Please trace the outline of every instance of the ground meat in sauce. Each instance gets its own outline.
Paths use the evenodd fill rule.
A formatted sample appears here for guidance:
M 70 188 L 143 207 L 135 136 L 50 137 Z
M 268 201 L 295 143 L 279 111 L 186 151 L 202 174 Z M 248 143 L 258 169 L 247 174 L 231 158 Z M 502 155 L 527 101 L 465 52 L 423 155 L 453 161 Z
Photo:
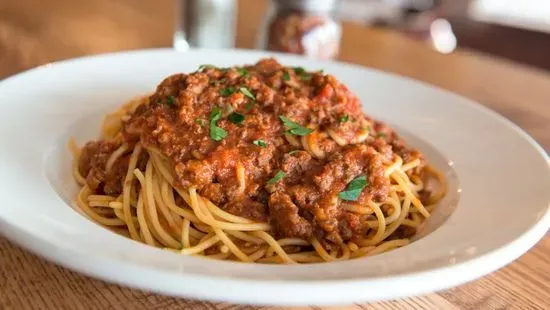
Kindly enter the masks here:
M 252 66 L 229 68 L 205 67 L 191 74 L 175 74 L 165 79 L 150 98 L 148 104 L 140 107 L 123 124 L 122 141 L 118 143 L 101 141 L 88 142 L 82 152 L 78 169 L 94 192 L 116 195 L 121 193 L 130 154 L 122 155 L 108 172 L 104 170 L 107 160 L 123 141 L 130 145 L 140 141 L 146 148 L 154 148 L 172 160 L 176 186 L 183 188 L 195 187 L 201 195 L 209 199 L 227 212 L 272 225 L 274 235 L 280 237 L 318 238 L 326 248 L 365 235 L 367 229 L 364 218 L 346 210 L 345 206 L 363 206 L 370 201 L 382 202 L 388 198 L 390 182 L 384 176 L 384 167 L 392 162 L 394 152 L 407 161 L 419 158 L 424 164 L 420 153 L 407 148 L 402 141 L 389 127 L 373 120 L 362 113 L 358 98 L 333 76 L 320 71 L 308 72 L 300 68 L 284 67 L 273 59 L 264 59 Z M 323 156 L 315 156 L 299 147 L 291 145 L 284 136 L 286 129 L 279 116 L 284 116 L 302 126 L 314 129 Z M 355 177 L 365 176 L 368 183 L 356 201 L 343 201 L 337 197 Z M 228 134 L 217 142 L 211 137 L 211 112 L 218 107 L 223 114 L 214 124 Z M 245 171 L 245 187 L 240 186 L 237 177 L 237 165 L 242 165 Z M 327 135 L 330 130 L 350 144 L 341 146 Z M 229 116 L 232 112 L 245 116 L 241 123 L 232 122 Z M 368 132 L 368 137 L 361 143 L 351 144 L 361 132 Z M 268 183 L 280 170 L 285 175 L 277 182 Z M 147 158 L 140 158 L 138 168 L 143 170 Z M 299 141 L 302 136 L 293 136 Z

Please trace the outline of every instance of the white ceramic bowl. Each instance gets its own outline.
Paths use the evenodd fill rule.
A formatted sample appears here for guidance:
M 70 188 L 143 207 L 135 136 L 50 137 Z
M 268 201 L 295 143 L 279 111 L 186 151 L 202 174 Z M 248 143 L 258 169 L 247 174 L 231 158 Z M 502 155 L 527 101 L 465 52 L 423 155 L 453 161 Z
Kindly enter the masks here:
M 94 224 L 71 208 L 76 186 L 70 174 L 71 157 L 66 146 L 68 137 L 75 136 L 80 143 L 98 136 L 101 117 L 130 98 L 151 91 L 166 76 L 173 73 L 193 71 L 202 63 L 228 66 L 253 62 L 271 54 L 254 51 L 219 51 L 205 50 L 177 53 L 170 50 L 151 50 L 89 57 L 45 65 L 0 82 L 0 134 L 2 145 L 0 152 L 0 232 L 29 250 L 69 268 L 109 281 L 171 295 L 243 303 L 298 305 L 303 304 L 338 304 L 395 298 L 448 288 L 476 278 L 500 268 L 525 252 L 541 238 L 549 227 L 550 175 L 547 154 L 524 132 L 497 114 L 467 99 L 413 80 L 349 64 L 322 62 L 291 56 L 275 54 L 283 64 L 325 70 L 343 81 L 361 98 L 366 112 L 393 125 L 443 171 L 451 182 L 450 192 L 431 219 L 427 235 L 405 247 L 372 257 L 341 262 L 292 266 L 249 264 L 186 257 L 147 246 L 116 235 Z

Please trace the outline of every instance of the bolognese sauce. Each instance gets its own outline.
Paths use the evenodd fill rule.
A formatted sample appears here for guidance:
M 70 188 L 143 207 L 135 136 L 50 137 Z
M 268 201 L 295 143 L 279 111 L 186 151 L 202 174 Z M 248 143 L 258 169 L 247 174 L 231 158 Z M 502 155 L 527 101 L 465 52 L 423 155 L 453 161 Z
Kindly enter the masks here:
M 387 201 L 392 184 L 385 172 L 397 154 L 406 163 L 419 159 L 420 164 L 407 172 L 408 177 L 422 179 L 424 171 L 425 161 L 420 153 L 406 146 L 399 136 L 385 124 L 374 120 L 362 112 L 359 100 L 350 90 L 333 76 L 322 71 L 308 71 L 299 67 L 285 67 L 273 59 L 262 59 L 253 65 L 226 68 L 204 65 L 191 74 L 175 74 L 163 80 L 148 100 L 122 121 L 121 134 L 117 139 L 88 142 L 83 149 L 77 167 L 93 193 L 116 196 L 121 194 L 131 153 L 124 152 L 112 163 L 108 163 L 108 158 L 123 145 L 129 149 L 138 142 L 169 160 L 176 188 L 195 188 L 197 193 L 228 213 L 258 222 L 270 224 L 272 235 L 281 238 L 318 239 L 325 249 L 347 242 L 354 242 L 366 236 L 372 215 L 349 211 L 356 207 Z M 149 155 L 142 153 L 136 166 L 143 171 Z M 411 233 L 401 229 L 394 232 L 399 235 Z

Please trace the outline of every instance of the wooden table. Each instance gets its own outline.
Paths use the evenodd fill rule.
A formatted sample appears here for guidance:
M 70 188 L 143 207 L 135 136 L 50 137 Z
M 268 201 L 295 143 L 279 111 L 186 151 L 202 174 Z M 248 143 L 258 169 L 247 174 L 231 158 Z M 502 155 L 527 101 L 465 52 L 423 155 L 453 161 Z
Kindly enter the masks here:
M 171 41 L 173 3 L 169 1 L 118 0 L 75 1 L 71 0 L 20 0 L 0 2 L 0 78 L 48 62 L 77 56 L 130 49 L 169 46 Z M 550 74 L 464 50 L 448 55 L 439 54 L 420 43 L 412 41 L 396 33 L 367 29 L 359 25 L 345 24 L 341 59 L 401 74 L 425 81 L 464 95 L 492 108 L 507 117 L 526 130 L 548 151 L 550 147 Z M 248 307 L 171 298 L 110 284 L 81 275 L 45 261 L 0 237 L 0 309 L 210 309 L 218 307 L 224 309 L 243 309 Z M 415 308 L 438 309 L 550 309 L 550 236 L 546 236 L 537 246 L 510 265 L 481 279 L 453 289 L 418 297 L 366 305 L 350 305 L 344 309 L 392 309 Z M 252 47 L 256 35 L 255 31 L 266 5 L 265 1 L 240 0 L 237 42 L 238 47 Z M 281 309 L 277 307 L 263 307 L 263 309 Z

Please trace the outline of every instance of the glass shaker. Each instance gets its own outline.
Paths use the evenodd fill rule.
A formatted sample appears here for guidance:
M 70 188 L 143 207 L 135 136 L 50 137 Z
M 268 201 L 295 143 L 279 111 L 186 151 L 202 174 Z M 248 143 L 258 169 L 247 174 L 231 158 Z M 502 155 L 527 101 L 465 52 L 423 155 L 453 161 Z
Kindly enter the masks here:
M 272 0 L 258 43 L 258 48 L 273 51 L 299 54 L 314 58 L 323 59 L 329 59 L 334 58 L 338 55 L 342 30 L 336 15 L 338 8 L 339 0 Z
M 176 21 L 173 42 L 175 50 L 184 51 L 190 47 L 207 48 L 229 48 L 234 47 L 236 6 L 235 0 L 176 0 Z

